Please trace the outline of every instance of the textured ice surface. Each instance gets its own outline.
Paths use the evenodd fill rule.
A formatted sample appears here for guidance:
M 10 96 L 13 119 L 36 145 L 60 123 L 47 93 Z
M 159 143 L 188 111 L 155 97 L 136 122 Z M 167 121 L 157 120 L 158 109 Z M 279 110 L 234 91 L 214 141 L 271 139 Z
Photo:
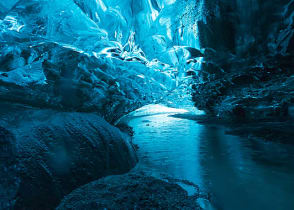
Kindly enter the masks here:
M 13 7 L 19 0 L 11 0 L 7 1 L 0 1 L 0 18 L 5 16 Z
M 181 16 L 181 9 L 187 14 L 187 6 L 180 1 L 142 0 L 138 1 L 128 0 L 121 1 L 109 0 L 23 0 L 19 1 L 1 2 L 0 6 L 6 10 L 0 23 L 0 97 L 5 100 L 37 106 L 45 105 L 51 107 L 84 111 L 97 111 L 110 118 L 115 118 L 140 106 L 150 103 L 182 101 L 177 95 L 185 95 L 191 86 L 188 81 L 191 76 L 186 73 L 188 69 L 197 68 L 199 64 L 199 59 L 202 55 L 197 42 L 197 26 L 185 23 L 187 18 Z M 114 117 L 109 113 L 116 113 Z

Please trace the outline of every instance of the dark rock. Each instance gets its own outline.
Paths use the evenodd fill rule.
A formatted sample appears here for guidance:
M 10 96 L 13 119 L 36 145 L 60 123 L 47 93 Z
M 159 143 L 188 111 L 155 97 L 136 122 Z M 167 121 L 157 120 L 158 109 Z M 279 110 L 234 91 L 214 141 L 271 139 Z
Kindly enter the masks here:
M 18 161 L 16 157 L 16 150 L 15 139 L 12 133 L 6 129 L 0 126 L 0 209 L 8 209 L 14 205 L 14 199 L 16 196 L 19 186 L 20 180 L 17 175 L 19 171 L 18 170 Z
M 201 209 L 196 203 L 198 197 L 188 196 L 187 192 L 178 185 L 172 182 L 167 182 L 148 176 L 141 174 L 130 174 L 115 176 L 111 176 L 92 182 L 73 191 L 71 194 L 67 195 L 57 208 L 57 210 L 72 209 L 76 210 L 81 209 L 85 210 L 100 209 Z
M 1 178 L 0 200 L 1 208 L 8 204 L 15 209 L 52 209 L 57 206 L 63 196 L 69 193 L 76 188 L 87 183 L 107 175 L 124 173 L 134 167 L 137 161 L 133 147 L 127 138 L 127 135 L 123 134 L 116 128 L 112 126 L 100 117 L 94 114 L 90 114 L 70 112 L 60 112 L 49 110 L 39 110 L 16 106 L 16 107 L 1 105 L 0 136 L 1 162 L 0 166 Z
M 260 1 L 212 1 L 205 1 L 206 5 L 204 7 L 207 12 L 203 15 L 205 20 L 198 23 L 201 48 L 205 49 L 203 65 L 198 77 L 194 78 L 195 82 L 193 86 L 193 97 L 196 107 L 223 119 L 230 120 L 257 121 L 255 120 L 270 121 L 276 120 L 281 121 L 291 117 L 291 113 L 287 111 L 294 97 L 293 70 L 294 64 L 293 59 L 294 53 L 293 42 L 294 38 L 293 17 L 293 1 L 288 0 Z

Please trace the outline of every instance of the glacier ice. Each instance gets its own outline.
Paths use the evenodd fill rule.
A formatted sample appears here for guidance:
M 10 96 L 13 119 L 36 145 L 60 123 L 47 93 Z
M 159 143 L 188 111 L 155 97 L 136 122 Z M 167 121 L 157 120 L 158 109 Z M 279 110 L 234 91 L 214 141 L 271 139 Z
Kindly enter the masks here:
M 0 99 L 37 106 L 46 106 L 60 109 L 84 111 L 95 111 L 101 114 L 109 120 L 114 120 L 123 114 L 143 105 L 150 103 L 169 102 L 182 99 L 179 95 L 179 91 L 188 91 L 190 84 L 186 72 L 199 64 L 199 59 L 202 55 L 197 37 L 197 31 L 194 24 L 187 25 L 187 31 L 183 26 L 183 22 L 188 20 L 184 17 L 180 17 L 182 8 L 186 11 L 188 7 L 180 1 L 162 0 L 126 0 L 122 1 L 108 0 L 22 0 L 18 1 L 1 2 L 0 7 L 5 9 L 0 20 Z
M 5 16 L 16 4 L 19 0 L 8 0 L 10 1 L 1 2 L 0 0 L 0 18 L 2 17 L 6 17 Z

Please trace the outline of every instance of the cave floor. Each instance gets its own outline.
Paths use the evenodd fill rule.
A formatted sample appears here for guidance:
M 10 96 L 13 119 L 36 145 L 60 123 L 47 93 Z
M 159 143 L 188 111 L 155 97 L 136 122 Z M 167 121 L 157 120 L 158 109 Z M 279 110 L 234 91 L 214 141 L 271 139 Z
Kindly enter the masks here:
M 278 209 L 283 210 L 294 209 L 294 145 L 289 145 L 255 139 L 255 140 L 231 135 L 227 134 L 226 129 L 222 125 L 200 124 L 196 121 L 188 117 L 173 117 L 174 114 L 186 115 L 182 110 L 169 110 L 165 112 L 158 110 L 148 114 L 138 115 L 130 119 L 128 124 L 133 128 L 134 132 L 133 143 L 138 146 L 139 163 L 136 170 L 141 170 L 149 173 L 156 177 L 162 178 L 167 175 L 178 179 L 182 179 L 190 181 L 200 186 L 202 191 L 212 194 L 212 203 L 216 209 L 240 210 L 257 209 Z M 192 195 L 194 188 L 187 186 L 182 186 Z M 213 208 L 207 203 L 201 205 L 207 209 Z

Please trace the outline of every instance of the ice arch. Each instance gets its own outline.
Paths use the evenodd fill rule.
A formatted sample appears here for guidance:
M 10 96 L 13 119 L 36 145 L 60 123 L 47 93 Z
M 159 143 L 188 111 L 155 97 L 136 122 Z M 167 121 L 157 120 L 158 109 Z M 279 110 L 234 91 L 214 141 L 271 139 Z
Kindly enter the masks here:
M 35 106 L 44 106 L 59 109 L 82 111 L 96 111 L 112 122 L 123 114 L 149 103 L 179 101 L 177 91 L 182 90 L 186 96 L 191 85 L 188 81 L 189 76 L 194 75 L 190 72 L 199 67 L 199 59 L 202 55 L 199 46 L 197 35 L 197 26 L 193 19 L 198 18 L 190 12 L 191 6 L 187 1 L 163 0 L 126 0 L 122 1 L 108 0 L 16 0 L 9 3 L 1 3 L 2 14 L 0 33 L 0 67 L 1 99 L 7 101 Z M 202 6 L 197 4 L 193 6 Z

